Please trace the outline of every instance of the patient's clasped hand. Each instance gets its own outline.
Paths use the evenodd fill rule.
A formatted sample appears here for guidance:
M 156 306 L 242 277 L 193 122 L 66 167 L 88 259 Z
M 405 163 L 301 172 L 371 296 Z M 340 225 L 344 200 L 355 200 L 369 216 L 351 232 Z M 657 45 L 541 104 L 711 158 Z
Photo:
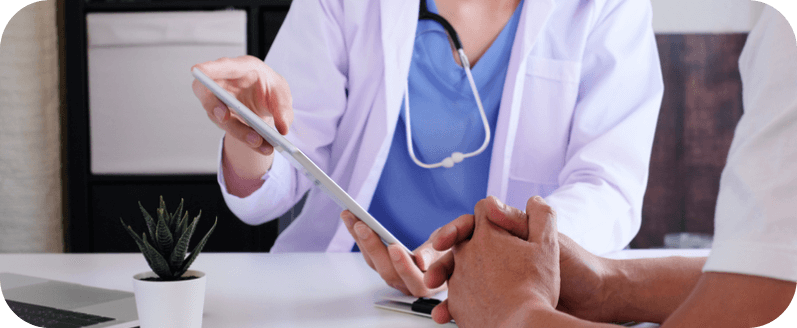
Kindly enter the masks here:
M 573 240 L 557 231 L 555 211 L 539 196 L 528 199 L 525 212 L 504 204 L 494 197 L 489 197 L 477 203 L 473 215 L 463 215 L 435 232 L 431 238 L 435 249 L 447 249 L 453 247 L 453 251 L 431 265 L 425 276 L 427 287 L 434 288 L 449 280 L 449 298 L 434 309 L 432 313 L 433 319 L 440 323 L 448 322 L 454 317 L 458 323 L 467 326 L 514 326 L 527 321 L 528 317 L 542 312 L 560 310 L 584 318 L 599 321 L 610 320 L 600 307 L 604 274 L 607 270 L 607 259 L 595 256 L 576 244 Z

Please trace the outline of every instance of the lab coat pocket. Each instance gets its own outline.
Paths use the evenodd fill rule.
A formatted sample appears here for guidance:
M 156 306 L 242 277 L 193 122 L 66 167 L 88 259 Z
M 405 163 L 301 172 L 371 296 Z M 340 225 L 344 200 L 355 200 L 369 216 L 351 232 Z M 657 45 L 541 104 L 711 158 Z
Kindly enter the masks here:
M 524 188 L 521 183 L 526 184 L 525 188 L 532 194 L 526 196 L 549 194 L 558 186 L 558 177 L 564 165 L 569 141 L 572 118 L 578 95 L 581 64 L 577 62 L 537 57 L 528 58 L 517 131 L 515 136 L 511 163 L 509 189 L 514 184 L 519 188 Z
M 578 84 L 580 80 L 580 75 L 581 65 L 579 62 L 532 56 L 528 58 L 526 73 L 527 73 L 527 76 L 555 81 L 566 82 Z

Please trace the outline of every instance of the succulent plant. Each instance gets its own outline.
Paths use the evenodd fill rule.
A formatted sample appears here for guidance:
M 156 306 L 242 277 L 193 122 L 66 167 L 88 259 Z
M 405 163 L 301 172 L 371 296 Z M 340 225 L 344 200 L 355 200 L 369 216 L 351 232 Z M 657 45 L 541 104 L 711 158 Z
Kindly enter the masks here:
M 122 225 L 135 241 L 150 267 L 163 281 L 180 280 L 182 275 L 186 272 L 201 251 L 217 224 L 217 218 L 212 227 L 196 246 L 186 259 L 186 254 L 190 240 L 194 232 L 202 211 L 189 223 L 189 216 L 187 211 L 183 214 L 184 201 L 182 199 L 176 211 L 170 214 L 167 210 L 162 195 L 157 212 L 157 221 L 144 208 L 139 201 L 139 207 L 144 217 L 149 235 L 153 239 L 149 240 L 146 232 L 139 236 L 120 218 Z

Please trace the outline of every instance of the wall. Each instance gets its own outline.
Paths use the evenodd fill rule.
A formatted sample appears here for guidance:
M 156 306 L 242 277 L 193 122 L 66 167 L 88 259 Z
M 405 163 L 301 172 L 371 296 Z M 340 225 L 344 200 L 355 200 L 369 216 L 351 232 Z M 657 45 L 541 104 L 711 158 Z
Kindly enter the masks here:
M 32 4 L 19 11 L 10 21 L 3 33 L 0 49 L 0 129 L 0 252 L 61 252 L 63 248 L 60 165 L 60 121 L 59 117 L 58 56 L 55 0 L 49 0 Z
M 652 153 L 648 186 L 644 200 L 641 230 L 631 244 L 635 248 L 661 247 L 666 234 L 681 232 L 714 234 L 714 213 L 721 175 L 736 125 L 742 113 L 741 83 L 737 62 L 748 33 L 759 17 L 764 4 L 747 0 L 652 0 L 654 15 L 653 24 L 656 34 L 665 86 L 665 92 L 659 117 Z
M 651 0 L 654 14 L 653 21 L 654 31 L 658 34 L 665 33 L 669 34 L 692 33 L 723 33 L 748 32 L 757 20 L 765 4 L 756 1 L 746 0 Z

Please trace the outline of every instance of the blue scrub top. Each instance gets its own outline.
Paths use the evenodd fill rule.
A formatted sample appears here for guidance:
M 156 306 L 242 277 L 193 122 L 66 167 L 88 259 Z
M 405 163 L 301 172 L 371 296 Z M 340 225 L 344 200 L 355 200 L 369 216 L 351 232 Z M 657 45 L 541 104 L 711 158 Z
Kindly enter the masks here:
M 416 165 L 408 153 L 405 128 L 404 105 L 403 101 L 400 115 L 385 166 L 368 211 L 410 249 L 415 249 L 427 240 L 434 230 L 464 214 L 472 213 L 476 203 L 486 197 L 487 183 L 496 123 L 511 50 L 519 20 L 522 2 L 497 38 L 473 67 L 472 72 L 492 132 L 490 145 L 481 154 L 468 158 L 450 168 L 427 169 Z M 478 149 L 484 141 L 485 134 L 478 108 L 464 70 L 455 62 L 447 34 L 441 25 L 431 20 L 421 20 L 418 24 L 408 80 L 413 144 L 416 157 L 422 162 L 429 164 L 438 162 L 456 152 L 469 153 Z M 434 1 L 428 0 L 429 12 L 438 13 Z

